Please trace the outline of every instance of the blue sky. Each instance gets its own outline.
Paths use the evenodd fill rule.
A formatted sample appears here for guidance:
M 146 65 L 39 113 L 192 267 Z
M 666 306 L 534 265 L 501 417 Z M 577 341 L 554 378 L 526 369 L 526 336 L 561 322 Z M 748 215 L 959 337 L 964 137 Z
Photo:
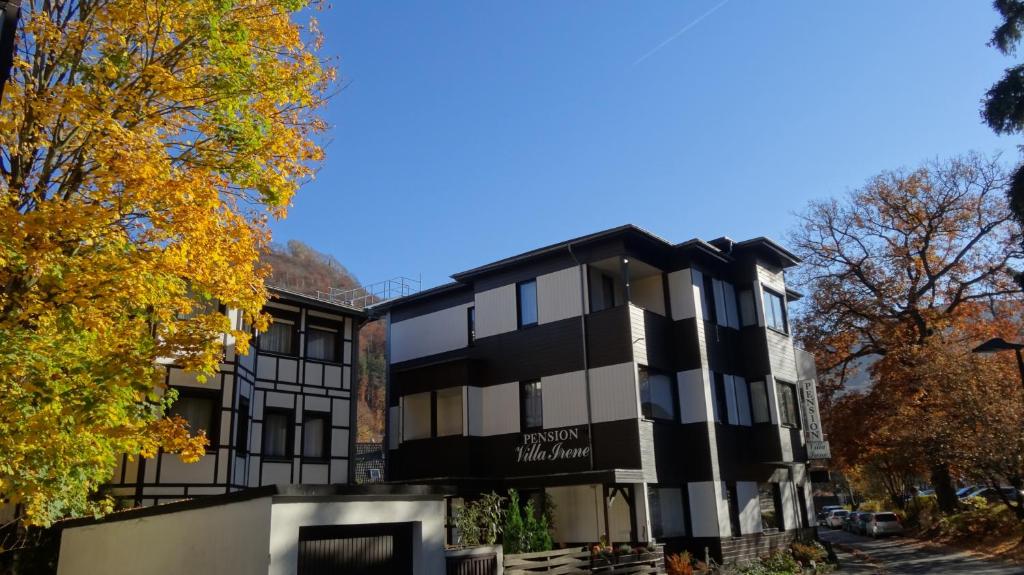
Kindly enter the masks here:
M 979 121 L 979 100 L 1012 61 L 985 45 L 998 18 L 987 1 L 852 2 L 689 0 L 672 2 L 339 2 L 317 14 L 326 37 L 325 54 L 334 56 L 347 87 L 331 101 L 325 115 L 331 126 L 326 162 L 316 180 L 299 191 L 287 220 L 273 224 L 275 242 L 296 238 L 335 256 L 365 283 L 400 275 L 422 276 L 425 287 L 445 282 L 450 274 L 543 245 L 625 223 L 635 223 L 672 241 L 727 235 L 739 239 L 762 235 L 783 239 L 807 200 L 842 194 L 880 171 L 974 150 L 1016 160 L 1018 139 L 996 137 Z

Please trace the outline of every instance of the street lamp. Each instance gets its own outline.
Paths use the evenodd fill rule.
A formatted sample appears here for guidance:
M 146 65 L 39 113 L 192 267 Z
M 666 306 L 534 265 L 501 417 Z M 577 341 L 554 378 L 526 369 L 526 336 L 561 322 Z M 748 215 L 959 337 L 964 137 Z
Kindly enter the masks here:
M 1024 387 L 1024 355 L 1022 355 L 1022 349 L 1024 349 L 1024 344 L 1008 342 L 1001 338 L 993 338 L 978 346 L 971 351 L 975 353 L 987 354 L 1013 350 L 1015 353 L 1018 367 L 1022 383 Z

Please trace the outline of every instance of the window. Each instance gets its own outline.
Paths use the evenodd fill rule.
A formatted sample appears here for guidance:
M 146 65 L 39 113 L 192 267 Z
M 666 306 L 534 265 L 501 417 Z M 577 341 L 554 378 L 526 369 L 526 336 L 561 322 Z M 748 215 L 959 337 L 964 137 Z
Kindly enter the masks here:
M 780 507 L 779 501 L 778 484 L 774 483 L 758 483 L 758 498 L 762 522 L 762 530 L 782 529 L 780 513 L 778 512 Z
M 539 380 L 520 382 L 520 400 L 521 430 L 524 431 L 540 429 L 543 425 L 542 386 Z
M 676 420 L 676 391 L 672 376 L 654 370 L 642 365 L 638 367 L 639 384 L 643 416 L 651 419 Z
M 306 356 L 311 359 L 335 363 L 340 363 L 340 342 L 339 333 L 337 329 L 313 325 L 309 325 L 306 334 Z
M 208 447 L 214 447 L 218 442 L 218 433 L 217 422 L 219 421 L 218 404 L 215 394 L 207 392 L 178 389 L 180 395 L 171 406 L 171 414 L 185 419 L 192 434 L 205 431 L 210 443 Z
M 521 328 L 538 324 L 537 296 L 537 289 L 536 280 L 529 280 L 517 284 L 517 297 L 518 325 Z
M 293 449 L 293 415 L 291 410 L 268 408 L 264 411 L 263 428 L 262 454 L 265 459 L 279 458 L 280 459 L 292 457 Z
M 267 330 L 259 335 L 258 344 L 260 351 L 289 355 L 295 355 L 296 351 L 295 340 L 295 323 L 290 320 L 274 317 Z
M 330 456 L 330 435 L 329 414 L 320 412 L 306 412 L 304 417 L 302 451 L 302 458 L 310 460 L 328 460 Z
M 438 437 L 444 436 L 461 435 L 463 431 L 463 401 L 462 386 L 435 391 L 436 417 L 435 430 Z
M 471 346 L 474 344 L 476 335 L 475 322 L 475 306 L 470 306 L 467 310 L 467 333 L 468 345 Z
M 788 332 L 785 303 L 783 296 L 766 289 L 764 291 L 764 308 L 766 325 L 770 328 L 784 333 Z
M 738 292 L 740 318 L 742 326 L 752 326 L 757 325 L 756 309 L 754 296 L 752 289 L 743 289 Z
M 736 482 L 727 482 L 725 485 L 726 494 L 728 505 L 731 530 L 734 537 L 741 535 L 741 531 L 737 487 Z
M 796 385 L 789 383 L 776 381 L 776 386 L 781 425 L 793 427 L 799 427 L 798 406 L 796 392 Z
M 714 279 L 709 275 L 703 273 L 702 296 L 703 321 L 717 322 L 717 313 L 714 292 Z
M 763 381 L 751 381 L 749 384 L 752 413 L 754 423 L 771 423 L 766 383 Z
M 725 382 L 723 374 L 715 372 L 712 380 L 713 390 L 712 401 L 713 405 L 715 421 L 721 423 L 729 423 L 727 394 Z
M 248 453 L 248 444 L 250 411 L 249 410 L 250 404 L 247 398 L 242 397 L 239 399 L 238 410 L 236 417 L 236 431 L 235 436 L 236 454 L 241 455 Z
M 597 312 L 615 307 L 615 280 L 612 276 L 602 273 L 595 268 L 590 268 L 590 273 L 588 277 L 589 304 L 590 312 Z
M 402 433 L 403 440 L 411 440 L 431 437 L 431 391 L 403 396 L 402 403 L 403 422 Z
M 684 489 L 677 487 L 665 487 L 648 485 L 648 502 L 651 516 L 652 534 L 655 538 L 686 536 Z

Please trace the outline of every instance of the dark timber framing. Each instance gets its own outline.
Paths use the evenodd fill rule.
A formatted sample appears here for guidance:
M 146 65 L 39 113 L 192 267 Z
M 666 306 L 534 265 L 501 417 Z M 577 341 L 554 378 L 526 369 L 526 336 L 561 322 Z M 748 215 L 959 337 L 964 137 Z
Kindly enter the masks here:
M 114 497 L 136 506 L 149 506 L 189 498 L 205 498 L 271 484 L 305 483 L 346 484 L 354 481 L 356 403 L 353 391 L 358 371 L 358 333 L 369 317 L 362 311 L 277 288 L 269 288 L 272 297 L 264 310 L 276 317 L 292 322 L 292 353 L 277 353 L 259 349 L 262 334 L 255 334 L 247 355 L 238 355 L 225 337 L 228 351 L 218 373 L 203 384 L 174 364 L 165 364 L 165 383 L 183 395 L 213 398 L 215 405 L 208 452 L 197 464 L 180 464 L 176 455 L 160 453 L 155 458 L 131 460 L 123 456 L 108 488 Z M 277 412 L 288 416 L 286 455 L 266 458 L 262 450 L 266 415 Z M 335 330 L 335 348 L 326 360 L 310 357 L 308 333 L 313 325 Z M 312 458 L 302 454 L 304 425 L 313 418 L 323 419 L 322 457 Z M 236 326 L 242 323 L 236 311 L 222 309 Z

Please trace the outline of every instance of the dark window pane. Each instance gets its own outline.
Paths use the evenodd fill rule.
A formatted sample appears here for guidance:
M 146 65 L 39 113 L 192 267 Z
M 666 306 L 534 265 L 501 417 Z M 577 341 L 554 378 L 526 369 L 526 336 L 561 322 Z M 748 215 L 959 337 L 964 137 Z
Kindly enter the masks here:
M 534 279 L 529 281 L 523 282 L 518 285 L 518 299 L 519 325 L 522 326 L 534 325 L 538 322 L 536 282 Z
M 675 394 L 673 392 L 673 380 L 669 375 L 650 370 L 645 366 L 639 366 L 638 370 L 642 409 L 644 417 L 656 419 L 676 420 Z
M 259 349 L 262 351 L 285 354 L 294 354 L 295 350 L 294 343 L 294 325 L 286 320 L 274 319 L 266 331 L 260 334 L 259 339 Z
M 764 290 L 764 304 L 765 320 L 768 327 L 783 332 L 787 332 L 785 306 L 784 298 L 779 294 L 768 290 Z
M 777 381 L 776 385 L 780 414 L 781 424 L 795 427 L 799 426 L 798 408 L 795 385 Z
M 780 529 L 780 520 L 778 510 L 776 504 L 776 495 L 775 490 L 776 484 L 770 483 L 758 483 L 759 493 L 759 504 L 761 515 L 763 529 Z
M 215 402 L 212 398 L 183 395 L 178 398 L 171 407 L 171 413 L 185 419 L 188 423 L 189 429 L 193 434 L 201 431 L 206 431 L 208 436 L 212 435 L 215 406 Z M 210 437 L 210 442 L 214 443 L 216 438 Z
M 339 362 L 339 340 L 337 331 L 329 328 L 324 328 L 316 326 L 310 326 L 306 334 L 307 338 L 307 342 L 306 346 L 308 358 L 313 359 L 330 362 Z
M 542 389 L 540 381 L 534 381 L 532 382 L 526 382 L 521 385 L 521 398 L 520 396 L 522 427 L 524 430 L 541 428 L 543 424 Z
M 286 412 L 265 412 L 263 426 L 263 438 L 262 455 L 270 457 L 287 457 L 291 455 L 291 451 L 288 439 L 289 428 L 291 425 L 291 418 Z
M 236 415 L 236 446 L 238 454 L 244 454 L 248 452 L 249 417 L 249 401 L 242 397 L 239 402 L 238 412 Z

